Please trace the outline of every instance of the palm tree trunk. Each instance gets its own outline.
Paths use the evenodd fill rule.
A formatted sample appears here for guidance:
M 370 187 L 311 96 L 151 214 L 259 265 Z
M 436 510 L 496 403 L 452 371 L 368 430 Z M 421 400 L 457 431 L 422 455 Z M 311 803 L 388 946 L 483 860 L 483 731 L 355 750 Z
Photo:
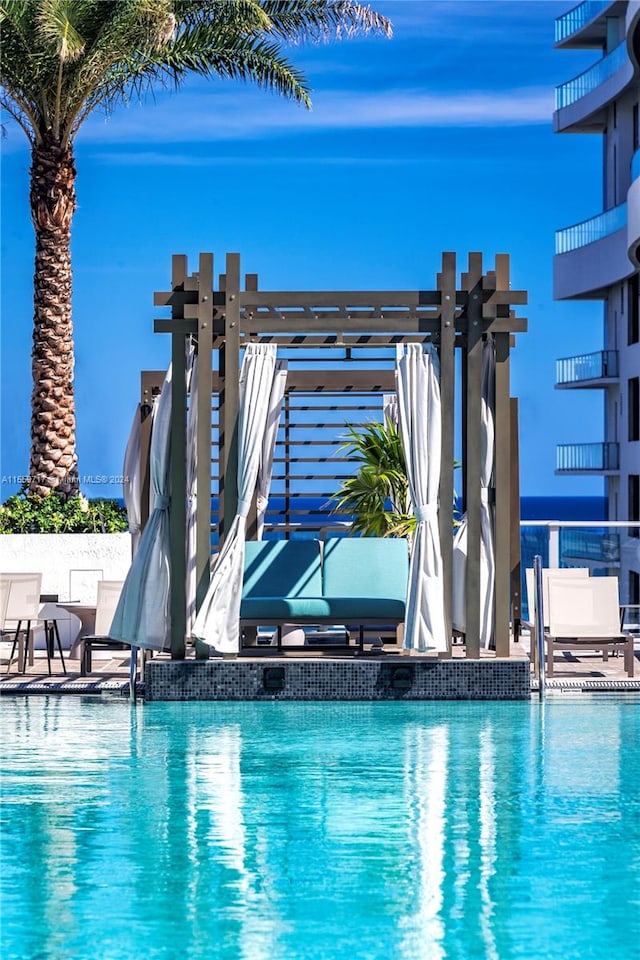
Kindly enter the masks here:
M 34 317 L 32 356 L 33 385 L 31 429 L 30 492 L 42 496 L 54 490 L 66 496 L 79 491 L 75 428 L 75 404 L 73 383 L 74 359 L 72 312 L 72 277 L 70 251 L 71 222 L 75 206 L 75 166 L 72 148 L 47 140 L 34 146 L 32 154 L 30 201 L 35 233 Z

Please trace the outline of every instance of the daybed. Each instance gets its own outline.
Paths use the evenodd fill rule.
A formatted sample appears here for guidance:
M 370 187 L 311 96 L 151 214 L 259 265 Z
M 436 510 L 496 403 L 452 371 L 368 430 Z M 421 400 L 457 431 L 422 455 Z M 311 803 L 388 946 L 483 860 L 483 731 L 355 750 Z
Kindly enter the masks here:
M 359 626 L 359 648 L 363 649 L 365 625 L 390 624 L 396 627 L 404 622 L 408 575 L 408 545 L 406 540 L 397 538 L 360 538 L 344 537 L 325 540 L 248 541 L 246 545 L 244 579 L 240 613 L 241 625 L 276 625 L 278 629 L 278 646 L 281 647 L 281 628 L 283 624 L 309 625 L 342 624 Z

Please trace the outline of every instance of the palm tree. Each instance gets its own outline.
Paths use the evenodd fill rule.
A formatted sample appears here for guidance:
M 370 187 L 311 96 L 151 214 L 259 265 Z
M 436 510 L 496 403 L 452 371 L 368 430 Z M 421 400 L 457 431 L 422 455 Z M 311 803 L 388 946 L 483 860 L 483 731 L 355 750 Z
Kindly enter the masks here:
M 72 280 L 70 249 L 71 226 L 75 205 L 74 137 L 85 120 L 98 106 L 108 110 L 161 84 L 178 87 L 191 74 L 251 81 L 309 107 L 310 101 L 306 78 L 284 57 L 283 48 L 288 42 L 370 32 L 391 35 L 389 20 L 353 0 L 0 0 L 0 104 L 24 131 L 31 145 L 30 207 L 35 233 L 34 316 L 32 356 L 33 384 L 29 491 L 42 496 L 54 490 L 67 497 L 79 490 L 75 430 L 75 406 L 73 384 L 74 352 L 71 304 Z
M 411 506 L 406 470 L 406 464 L 400 435 L 394 423 L 385 417 L 385 423 L 370 423 L 360 429 L 350 426 L 346 435 L 346 440 L 341 449 L 360 466 L 356 473 L 342 482 L 340 488 L 331 499 L 335 502 L 331 512 L 353 514 L 352 530 L 365 536 L 393 536 L 412 537 L 416 522 Z

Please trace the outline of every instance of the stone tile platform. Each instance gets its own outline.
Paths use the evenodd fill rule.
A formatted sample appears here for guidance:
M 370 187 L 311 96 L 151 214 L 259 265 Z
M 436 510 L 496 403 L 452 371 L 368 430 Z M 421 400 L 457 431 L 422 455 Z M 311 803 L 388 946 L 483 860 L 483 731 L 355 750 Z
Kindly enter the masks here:
M 137 684 L 137 696 L 148 700 L 177 699 L 295 699 L 299 700 L 500 699 L 524 699 L 537 694 L 538 682 L 531 672 L 526 633 L 519 643 L 513 643 L 511 660 L 496 660 L 491 653 L 483 653 L 479 661 L 466 661 L 463 646 L 454 646 L 452 660 L 403 655 L 397 647 L 385 645 L 384 650 L 360 655 L 351 650 L 336 651 L 284 650 L 280 656 L 275 649 L 261 648 L 246 651 L 236 660 L 194 661 L 191 648 L 186 661 L 173 661 L 162 655 L 147 663 L 145 682 Z M 94 672 L 88 677 L 79 677 L 79 661 L 66 659 L 67 676 L 63 675 L 58 658 L 52 662 L 53 675 L 49 677 L 43 651 L 37 651 L 35 660 L 24 675 L 18 674 L 15 662 L 7 674 L 8 644 L 0 642 L 0 695 L 55 694 L 129 696 L 129 658 L 127 654 L 94 656 Z M 624 674 L 622 657 L 611 656 L 605 663 L 597 652 L 557 652 L 553 678 L 547 681 L 548 693 L 615 695 L 616 691 L 640 696 L 640 648 L 636 647 L 636 677 L 631 680 Z

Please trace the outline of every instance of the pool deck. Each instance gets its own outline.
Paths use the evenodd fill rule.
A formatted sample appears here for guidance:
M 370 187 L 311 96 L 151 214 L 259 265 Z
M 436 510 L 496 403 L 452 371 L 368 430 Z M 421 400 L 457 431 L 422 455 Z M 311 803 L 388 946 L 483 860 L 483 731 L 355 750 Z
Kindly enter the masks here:
M 7 674 L 7 668 L 10 645 L 4 640 L 0 644 L 0 695 L 48 694 L 68 694 L 129 696 L 129 659 L 127 655 L 94 655 L 94 670 L 90 676 L 80 677 L 79 661 L 65 657 L 67 676 L 63 673 L 58 656 L 52 660 L 52 676 L 48 675 L 45 651 L 37 650 L 33 661 L 24 675 L 18 673 L 15 661 Z M 587 651 L 557 651 L 554 662 L 554 676 L 546 681 L 549 692 L 614 692 L 618 690 L 640 694 L 640 638 L 635 647 L 636 675 L 632 680 L 626 676 L 622 657 L 612 656 L 605 662 L 599 653 Z M 352 646 L 349 650 L 278 650 L 263 647 L 245 651 L 238 660 L 208 661 L 211 665 L 243 664 L 248 670 L 290 664 L 343 664 L 351 662 L 362 667 L 364 661 L 372 669 L 387 665 L 386 669 L 422 664 L 435 665 L 436 657 L 423 657 L 402 653 L 398 647 L 385 644 L 382 651 L 365 649 L 365 654 L 358 654 Z M 529 660 L 529 638 L 525 633 L 519 643 L 512 643 L 512 658 L 516 661 Z M 491 653 L 481 655 L 481 667 L 490 669 L 490 663 L 506 663 L 511 661 L 497 661 Z M 153 670 L 163 664 L 169 669 L 172 662 L 164 654 L 153 660 Z M 454 644 L 452 660 L 457 661 L 464 659 L 464 646 Z M 145 684 L 138 682 L 137 695 L 144 698 Z M 531 692 L 538 690 L 537 677 L 531 676 Z M 188 655 L 191 669 L 196 667 L 191 649 Z M 244 699 L 240 693 L 230 699 Z M 451 661 L 438 661 L 445 664 Z

